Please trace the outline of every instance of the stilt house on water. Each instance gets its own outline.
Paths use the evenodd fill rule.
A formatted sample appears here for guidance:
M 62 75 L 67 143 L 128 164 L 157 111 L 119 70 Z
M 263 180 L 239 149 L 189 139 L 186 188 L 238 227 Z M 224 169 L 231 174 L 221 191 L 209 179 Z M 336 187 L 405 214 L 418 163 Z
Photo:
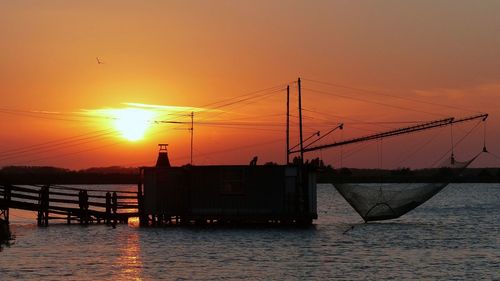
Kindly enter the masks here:
M 343 130 L 343 124 L 339 124 L 320 136 L 319 131 L 309 138 L 303 139 L 301 95 L 301 80 L 297 79 L 299 119 L 299 144 L 290 148 L 290 130 L 289 113 L 290 87 L 287 86 L 286 153 L 286 165 L 256 165 L 256 159 L 252 160 L 249 165 L 228 165 L 171 167 L 168 157 L 167 145 L 160 143 L 160 150 L 156 166 L 141 168 L 141 176 L 143 185 L 139 185 L 138 196 L 141 225 L 170 224 L 200 224 L 217 222 L 221 224 L 252 223 L 309 224 L 317 218 L 316 179 L 315 166 L 304 164 L 304 153 L 330 148 L 398 136 L 475 120 L 485 122 L 489 114 L 478 114 L 457 119 L 453 117 L 418 123 L 414 125 L 321 145 L 313 145 L 336 130 Z M 414 188 L 410 193 L 405 184 L 397 193 L 394 188 L 387 188 L 386 197 L 380 184 L 375 191 L 361 186 L 351 186 L 334 183 L 340 193 L 362 217 L 366 221 L 397 218 L 425 202 L 447 185 L 448 182 L 438 184 L 431 190 L 432 184 Z M 445 166 L 450 169 L 459 166 L 454 157 L 452 144 L 451 155 L 451 162 Z M 290 154 L 300 153 L 298 165 L 290 164 Z M 462 170 L 478 156 L 461 164 Z M 191 142 L 193 129 L 193 114 L 191 114 Z M 482 151 L 487 152 L 485 145 Z
M 292 165 L 256 165 L 256 161 L 252 161 L 249 165 L 192 166 L 174 167 L 170 166 L 166 145 L 161 145 L 156 167 L 142 167 L 141 172 L 143 187 L 143 206 L 141 222 L 143 225 L 170 224 L 196 224 L 215 223 L 222 224 L 255 223 L 306 224 L 311 224 L 313 219 L 317 219 L 316 196 L 316 179 L 314 171 L 306 166 L 301 167 Z

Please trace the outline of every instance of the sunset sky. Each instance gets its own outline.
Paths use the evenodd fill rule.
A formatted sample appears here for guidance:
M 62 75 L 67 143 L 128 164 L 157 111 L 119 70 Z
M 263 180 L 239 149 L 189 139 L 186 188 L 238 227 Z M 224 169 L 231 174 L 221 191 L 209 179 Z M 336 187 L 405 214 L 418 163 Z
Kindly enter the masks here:
M 339 123 L 345 123 L 345 129 L 334 133 L 320 143 L 325 143 L 450 116 L 462 117 L 483 112 L 491 114 L 486 127 L 487 145 L 492 154 L 482 155 L 472 166 L 500 166 L 500 36 L 500 1 L 208 1 L 0 1 L 0 165 L 47 165 L 78 169 L 95 166 L 134 166 L 155 164 L 158 143 L 168 143 L 171 161 L 176 165 L 189 163 L 190 115 L 194 111 L 194 164 L 246 164 L 257 154 L 260 163 L 271 161 L 283 163 L 285 158 L 285 135 L 286 85 L 290 83 L 292 98 L 292 144 L 297 143 L 297 78 L 302 77 L 305 137 L 318 130 L 325 132 Z M 306 157 L 320 157 L 333 166 L 385 168 L 406 167 L 429 167 L 451 148 L 450 127 L 407 136 L 312 153 Z M 453 142 L 458 142 L 455 151 L 458 160 L 472 157 L 483 148 L 484 126 L 475 122 L 453 126 Z

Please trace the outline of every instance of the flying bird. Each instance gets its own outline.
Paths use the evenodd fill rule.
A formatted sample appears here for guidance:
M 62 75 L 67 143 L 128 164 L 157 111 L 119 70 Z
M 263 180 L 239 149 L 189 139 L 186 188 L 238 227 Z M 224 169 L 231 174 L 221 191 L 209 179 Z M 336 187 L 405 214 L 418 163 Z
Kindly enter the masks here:
M 99 64 L 103 64 L 105 63 L 98 58 L 100 57 L 96 57 L 97 63 Z

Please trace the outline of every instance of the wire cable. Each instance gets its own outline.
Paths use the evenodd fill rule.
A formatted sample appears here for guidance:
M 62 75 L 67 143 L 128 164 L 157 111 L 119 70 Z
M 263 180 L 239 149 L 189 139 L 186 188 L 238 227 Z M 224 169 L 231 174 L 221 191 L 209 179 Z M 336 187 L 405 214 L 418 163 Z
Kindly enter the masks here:
M 311 79 L 305 78 L 301 78 L 304 80 L 316 83 L 330 86 L 334 87 L 347 89 L 365 93 L 389 97 L 415 102 L 423 104 L 436 106 L 453 109 L 459 110 L 463 110 L 475 113 L 483 113 L 478 111 L 472 110 L 465 108 L 438 103 L 420 100 L 412 98 L 398 96 L 380 92 L 350 86 L 327 82 Z

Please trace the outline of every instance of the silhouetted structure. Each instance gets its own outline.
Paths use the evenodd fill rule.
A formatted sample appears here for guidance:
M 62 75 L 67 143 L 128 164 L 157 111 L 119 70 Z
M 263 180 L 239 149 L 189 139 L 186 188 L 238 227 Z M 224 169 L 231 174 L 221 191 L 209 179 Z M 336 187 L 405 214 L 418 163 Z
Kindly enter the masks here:
M 48 226 L 49 220 L 64 220 L 69 224 L 73 221 L 86 225 L 103 221 L 107 223 L 127 223 L 129 217 L 139 217 L 137 200 L 139 195 L 134 192 L 128 191 L 122 191 L 112 192 L 100 190 L 80 190 L 73 187 L 42 185 L 44 186 L 22 186 L 6 184 L 0 184 L 0 224 L 8 225 L 9 220 L 8 213 L 10 208 L 33 211 L 37 211 L 37 222 L 38 226 Z M 124 211 L 119 213 L 118 210 Z
M 170 161 L 169 161 L 167 148 L 168 144 L 159 144 L 158 146 L 160 147 L 158 156 L 156 164 L 156 167 L 170 167 Z
M 9 206 L 6 204 L 2 205 L 0 205 L 0 243 L 2 243 L 10 239 L 11 235 L 9 227 Z M 4 190 L 3 193 L 3 200 L 8 203 L 11 199 L 11 187 L 10 185 L 6 185 Z
M 312 220 L 317 218 L 316 203 L 316 184 L 315 173 L 306 166 L 302 168 L 298 166 L 272 165 L 257 166 L 255 157 L 250 165 L 220 166 L 197 166 L 171 167 L 159 166 L 142 168 L 143 190 L 139 189 L 138 194 L 143 194 L 143 204 L 141 220 L 141 225 L 180 224 L 203 224 L 216 222 L 220 224 L 253 223 L 311 224 Z

